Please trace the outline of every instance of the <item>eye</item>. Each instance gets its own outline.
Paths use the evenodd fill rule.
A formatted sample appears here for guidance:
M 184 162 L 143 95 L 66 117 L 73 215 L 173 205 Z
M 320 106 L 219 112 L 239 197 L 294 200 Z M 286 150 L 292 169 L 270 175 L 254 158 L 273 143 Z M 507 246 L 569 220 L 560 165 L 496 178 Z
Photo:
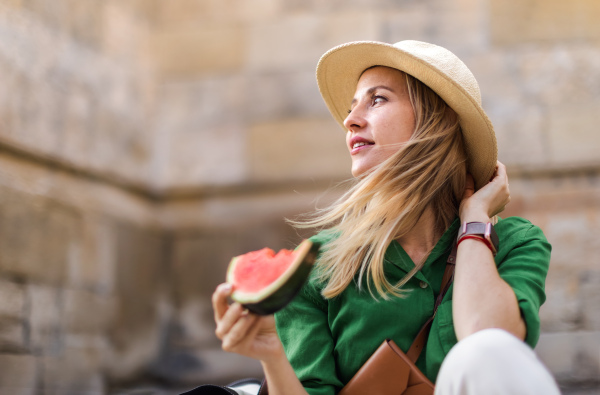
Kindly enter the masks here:
M 385 96 L 376 95 L 372 97 L 372 105 L 382 104 L 383 103 L 387 101 L 387 98 L 383 97 Z

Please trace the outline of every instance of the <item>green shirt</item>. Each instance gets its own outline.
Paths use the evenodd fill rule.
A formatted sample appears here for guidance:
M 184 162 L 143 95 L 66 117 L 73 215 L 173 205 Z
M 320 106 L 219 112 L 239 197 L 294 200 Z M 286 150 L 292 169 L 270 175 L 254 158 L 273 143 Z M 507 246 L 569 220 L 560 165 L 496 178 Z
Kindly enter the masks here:
M 299 294 L 286 308 L 275 314 L 277 329 L 287 356 L 300 380 L 309 394 L 335 394 L 343 387 L 386 338 L 393 339 L 405 353 L 421 327 L 432 314 L 436 297 L 439 291 L 446 262 L 460 225 L 458 217 L 440 239 L 430 254 L 424 266 L 403 288 L 410 291 L 406 297 L 387 300 L 373 298 L 364 285 L 360 292 L 354 282 L 336 298 L 326 299 L 320 293 L 324 285 L 311 278 Z M 551 247 L 540 229 L 522 218 L 510 217 L 499 221 L 495 228 L 501 243 L 495 260 L 500 276 L 514 289 L 527 329 L 525 342 L 533 348 L 538 340 L 540 331 L 539 308 L 545 300 L 544 285 L 549 263 Z M 431 381 L 435 382 L 441 363 L 448 352 L 457 342 L 452 320 L 452 285 L 442 302 L 434 320 L 426 347 L 416 364 Z M 398 242 L 393 241 L 387 249 L 384 268 L 387 279 L 392 283 L 399 282 L 415 265 Z M 333 237 L 331 232 L 322 232 L 310 239 L 324 245 Z

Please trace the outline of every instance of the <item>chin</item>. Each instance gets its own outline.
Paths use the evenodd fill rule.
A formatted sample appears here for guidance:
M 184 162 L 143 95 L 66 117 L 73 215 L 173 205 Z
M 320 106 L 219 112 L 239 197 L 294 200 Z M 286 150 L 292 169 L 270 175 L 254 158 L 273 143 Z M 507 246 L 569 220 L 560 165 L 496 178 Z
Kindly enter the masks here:
M 360 178 L 367 175 L 370 168 L 364 169 L 365 168 L 360 168 L 354 169 L 354 167 L 351 171 L 353 177 L 356 178 Z

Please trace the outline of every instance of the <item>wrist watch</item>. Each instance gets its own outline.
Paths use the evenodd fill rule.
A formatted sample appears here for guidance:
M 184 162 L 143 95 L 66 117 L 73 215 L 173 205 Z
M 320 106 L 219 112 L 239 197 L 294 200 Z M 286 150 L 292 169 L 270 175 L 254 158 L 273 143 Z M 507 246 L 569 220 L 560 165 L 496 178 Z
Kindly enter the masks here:
M 487 241 L 491 249 L 494 256 L 495 256 L 498 250 L 499 243 L 499 239 L 495 230 L 491 222 L 486 223 L 480 222 L 464 222 L 461 226 L 457 239 L 457 243 L 463 238 L 468 235 L 477 236 L 482 238 Z

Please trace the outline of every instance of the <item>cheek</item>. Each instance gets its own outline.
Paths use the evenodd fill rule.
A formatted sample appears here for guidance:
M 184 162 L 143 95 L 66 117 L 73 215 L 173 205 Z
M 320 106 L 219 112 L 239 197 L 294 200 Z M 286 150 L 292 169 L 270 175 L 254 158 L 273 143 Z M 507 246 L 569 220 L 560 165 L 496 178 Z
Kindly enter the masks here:
M 415 120 L 414 115 L 412 111 L 412 109 L 409 110 L 404 112 L 401 119 L 402 119 L 401 127 L 404 137 L 407 139 L 411 137 L 415 130 Z

